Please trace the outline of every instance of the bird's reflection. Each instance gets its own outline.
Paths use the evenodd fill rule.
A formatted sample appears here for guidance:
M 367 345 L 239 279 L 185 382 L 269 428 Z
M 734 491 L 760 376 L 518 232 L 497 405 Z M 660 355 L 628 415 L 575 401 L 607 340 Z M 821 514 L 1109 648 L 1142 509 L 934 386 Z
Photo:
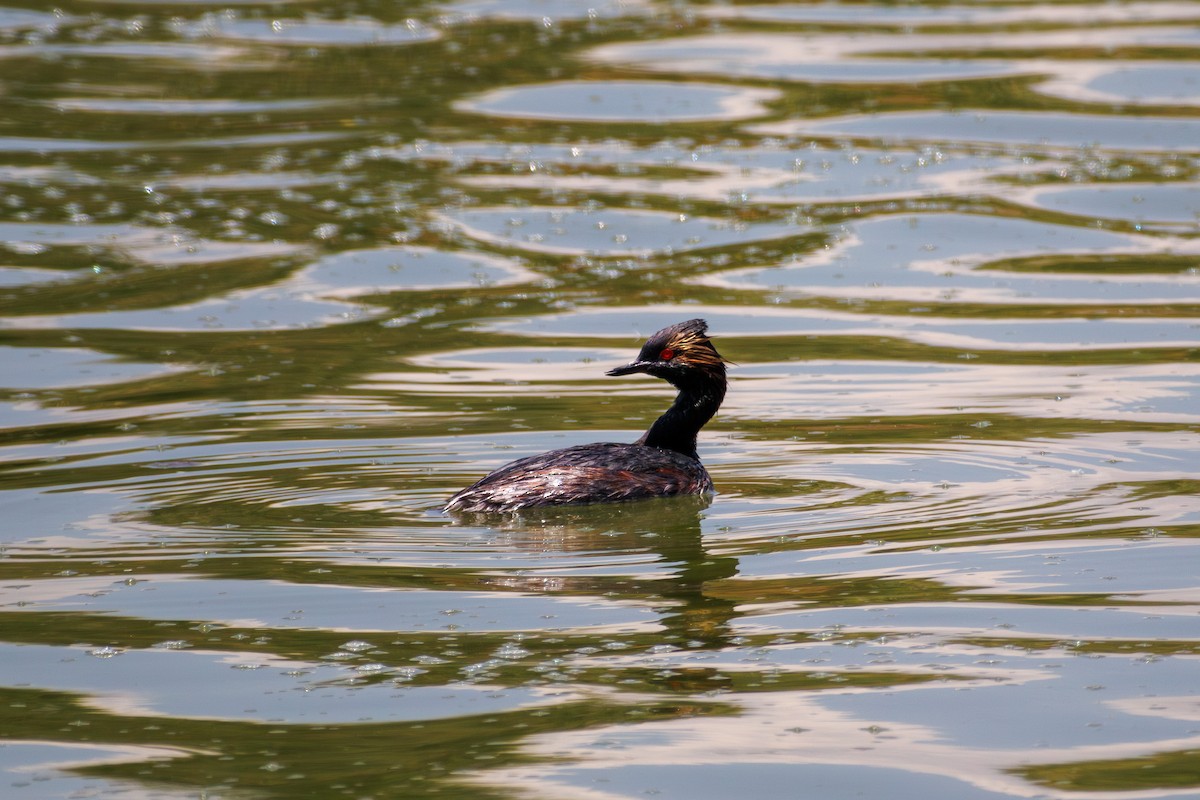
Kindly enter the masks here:
M 662 615 L 661 622 L 667 630 L 664 638 L 698 649 L 727 646 L 736 604 L 705 591 L 714 582 L 736 575 L 737 559 L 731 556 L 711 556 L 704 548 L 701 521 L 711 499 L 694 495 L 615 504 L 546 507 L 505 514 L 453 514 L 459 524 L 487 527 L 503 537 L 505 545 L 524 552 L 573 554 L 596 553 L 645 554 L 655 556 L 651 562 L 641 557 L 619 575 L 593 570 L 569 568 L 553 580 L 555 591 L 592 595 L 600 592 L 615 600 L 627 599 L 653 605 Z M 545 578 L 527 575 L 529 588 L 545 588 Z M 507 576 L 504 581 L 513 587 L 520 585 Z

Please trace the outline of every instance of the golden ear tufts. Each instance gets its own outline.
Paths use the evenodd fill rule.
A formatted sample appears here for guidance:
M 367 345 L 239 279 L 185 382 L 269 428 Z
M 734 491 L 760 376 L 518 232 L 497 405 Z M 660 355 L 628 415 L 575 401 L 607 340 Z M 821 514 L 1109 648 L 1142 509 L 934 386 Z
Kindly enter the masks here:
M 706 334 L 706 324 L 701 320 L 695 320 L 693 324 L 683 324 L 669 343 L 671 347 L 677 354 L 676 358 L 696 366 L 717 367 L 729 362 L 721 356 Z

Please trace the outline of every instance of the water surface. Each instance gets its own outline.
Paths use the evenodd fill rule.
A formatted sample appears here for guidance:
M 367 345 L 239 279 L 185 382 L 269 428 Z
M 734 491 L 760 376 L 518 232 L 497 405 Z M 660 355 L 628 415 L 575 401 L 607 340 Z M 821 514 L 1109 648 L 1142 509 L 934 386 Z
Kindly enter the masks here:
M 1088 800 L 1200 797 L 1200 365 L 1200 31 L 1195 3 L 763 4 L 493 0 L 435 3 L 224 0 L 63 0 L 53 10 L 15 1 L 0 9 L 0 476 L 0 796 L 18 798 L 571 798 L 886 797 Z M 670 388 L 645 377 L 604 378 L 660 326 L 703 316 L 732 368 L 730 395 L 699 443 L 716 496 L 456 519 L 439 510 L 451 493 L 512 458 L 588 441 L 633 441 L 669 402 Z

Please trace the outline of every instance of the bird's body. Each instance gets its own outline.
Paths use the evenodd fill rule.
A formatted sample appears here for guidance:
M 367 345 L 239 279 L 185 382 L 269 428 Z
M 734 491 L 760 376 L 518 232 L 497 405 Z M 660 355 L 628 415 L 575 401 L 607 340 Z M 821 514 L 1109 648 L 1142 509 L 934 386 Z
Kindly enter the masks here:
M 595 443 L 551 451 L 511 462 L 455 497 L 447 507 L 451 510 L 476 511 L 508 511 L 538 506 L 641 499 L 652 497 L 702 493 L 712 490 L 712 482 L 700 461 L 669 450 L 625 443 Z
M 472 512 L 505 512 L 540 506 L 608 502 L 711 492 L 714 484 L 696 454 L 696 435 L 721 405 L 726 389 L 725 363 L 706 336 L 707 324 L 699 319 L 673 325 L 650 337 L 636 360 L 606 374 L 621 375 L 643 372 L 667 380 L 680 390 L 673 405 L 634 443 L 594 443 L 556 450 L 520 459 L 503 466 L 452 497 L 445 508 L 449 511 Z

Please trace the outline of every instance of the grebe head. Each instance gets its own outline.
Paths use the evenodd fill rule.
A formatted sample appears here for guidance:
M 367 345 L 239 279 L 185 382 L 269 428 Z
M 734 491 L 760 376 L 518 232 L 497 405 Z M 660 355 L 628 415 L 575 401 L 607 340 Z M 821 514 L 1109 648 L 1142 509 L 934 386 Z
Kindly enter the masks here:
M 718 381 L 723 385 L 725 377 L 725 361 L 717 351 L 707 336 L 707 322 L 701 319 L 692 319 L 660 330 L 648 339 L 635 360 L 624 366 L 609 370 L 606 374 L 610 376 L 619 376 L 637 373 L 645 373 L 666 380 L 680 389 L 697 381 Z

